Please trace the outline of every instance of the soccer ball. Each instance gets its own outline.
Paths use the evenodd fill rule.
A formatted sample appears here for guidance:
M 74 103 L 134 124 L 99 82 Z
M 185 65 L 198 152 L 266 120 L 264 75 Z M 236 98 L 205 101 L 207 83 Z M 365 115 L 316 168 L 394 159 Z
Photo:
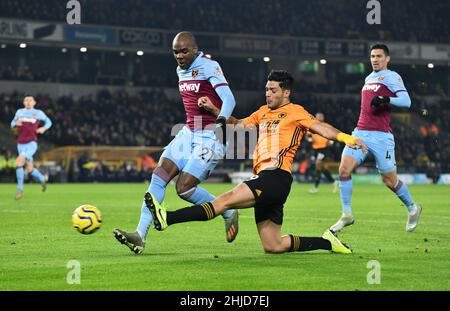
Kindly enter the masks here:
M 80 206 L 76 208 L 72 216 L 72 223 L 74 227 L 78 231 L 83 234 L 91 234 L 100 229 L 102 222 L 101 213 L 99 209 L 92 205 L 86 204 Z

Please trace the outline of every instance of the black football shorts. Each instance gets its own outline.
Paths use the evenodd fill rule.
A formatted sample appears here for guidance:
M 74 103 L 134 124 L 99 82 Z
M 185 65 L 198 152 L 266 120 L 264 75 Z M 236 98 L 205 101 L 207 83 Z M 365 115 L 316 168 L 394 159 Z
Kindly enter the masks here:
M 255 211 L 255 219 L 256 223 L 266 220 L 270 220 L 276 224 L 281 225 L 283 220 L 283 208 L 289 194 L 292 182 L 292 175 L 287 171 L 279 169 L 275 169 L 271 170 L 263 170 L 260 173 L 243 182 L 248 185 L 254 195 L 256 203 L 254 207 Z

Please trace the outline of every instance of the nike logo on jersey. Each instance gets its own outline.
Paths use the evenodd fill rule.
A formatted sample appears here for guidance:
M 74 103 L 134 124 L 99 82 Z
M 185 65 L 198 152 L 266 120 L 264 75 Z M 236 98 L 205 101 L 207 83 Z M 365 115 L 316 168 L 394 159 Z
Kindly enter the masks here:
M 200 88 L 200 83 L 185 83 L 187 82 L 179 84 L 179 90 L 180 92 L 191 91 L 195 91 L 193 92 L 198 93 Z
M 366 91 L 372 91 L 376 92 L 380 89 L 381 85 L 373 84 L 369 84 L 371 85 L 364 85 L 363 89 L 361 90 Z

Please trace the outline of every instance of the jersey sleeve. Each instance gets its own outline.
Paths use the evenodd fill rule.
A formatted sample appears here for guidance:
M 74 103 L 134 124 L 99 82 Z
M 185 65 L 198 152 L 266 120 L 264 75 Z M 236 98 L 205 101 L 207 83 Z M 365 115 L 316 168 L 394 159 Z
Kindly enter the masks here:
M 296 120 L 298 125 L 302 127 L 306 130 L 309 130 L 312 125 L 319 122 L 317 119 L 303 108 L 301 107 L 299 107 L 296 112 Z
M 20 110 L 17 110 L 13 119 L 11 122 L 10 127 L 13 128 L 15 127 L 17 122 L 19 119 Z
M 205 73 L 206 77 L 211 84 L 214 89 L 215 89 L 221 86 L 228 86 L 228 83 L 224 75 L 220 66 L 217 62 L 209 60 L 205 65 Z
M 44 126 L 47 130 L 48 129 L 52 126 L 52 122 L 43 111 L 39 111 L 39 112 L 38 116 L 39 120 L 44 122 Z
M 405 86 L 401 77 L 398 73 L 394 72 L 392 72 L 388 77 L 386 80 L 386 85 L 388 88 L 390 90 L 395 94 L 399 92 L 405 92 L 407 91 Z

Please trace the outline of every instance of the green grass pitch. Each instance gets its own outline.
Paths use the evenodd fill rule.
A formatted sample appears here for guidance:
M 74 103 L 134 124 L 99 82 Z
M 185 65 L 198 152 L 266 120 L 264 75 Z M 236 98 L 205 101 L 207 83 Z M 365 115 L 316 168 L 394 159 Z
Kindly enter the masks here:
M 450 290 L 450 202 L 450 187 L 431 185 L 409 187 L 416 201 L 423 204 L 424 209 L 419 226 L 414 233 L 405 233 L 406 210 L 392 192 L 383 186 L 354 185 L 353 207 L 356 223 L 340 234 L 340 238 L 353 248 L 354 254 L 348 255 L 334 254 L 324 251 L 275 255 L 264 254 L 257 233 L 252 209 L 241 211 L 239 235 L 234 243 L 226 243 L 222 217 L 209 222 L 199 222 L 174 225 L 162 233 L 151 229 L 145 252 L 138 257 L 113 238 L 112 230 L 117 227 L 127 230 L 134 230 L 139 218 L 142 198 L 147 186 L 142 184 L 50 184 L 46 193 L 41 193 L 38 184 L 26 184 L 22 201 L 14 201 L 15 185 L 3 183 L 0 187 L 0 290 L 214 290 L 351 290 Z M 283 233 L 293 233 L 305 236 L 319 236 L 340 217 L 339 194 L 331 194 L 331 185 L 321 185 L 319 194 L 313 195 L 308 193 L 310 185 L 294 185 L 284 211 Z M 103 227 L 91 236 L 80 235 L 71 225 L 71 214 L 76 207 L 87 202 L 97 206 L 103 213 Z M 67 284 L 67 275 L 70 271 L 66 264 L 71 260 L 80 261 L 80 284 Z M 166 200 L 169 210 L 189 205 L 176 196 L 173 186 L 169 185 Z M 380 263 L 380 284 L 368 284 L 367 277 L 372 270 L 366 266 L 372 259 Z M 216 195 L 232 188 L 231 184 L 206 184 L 206 188 Z

